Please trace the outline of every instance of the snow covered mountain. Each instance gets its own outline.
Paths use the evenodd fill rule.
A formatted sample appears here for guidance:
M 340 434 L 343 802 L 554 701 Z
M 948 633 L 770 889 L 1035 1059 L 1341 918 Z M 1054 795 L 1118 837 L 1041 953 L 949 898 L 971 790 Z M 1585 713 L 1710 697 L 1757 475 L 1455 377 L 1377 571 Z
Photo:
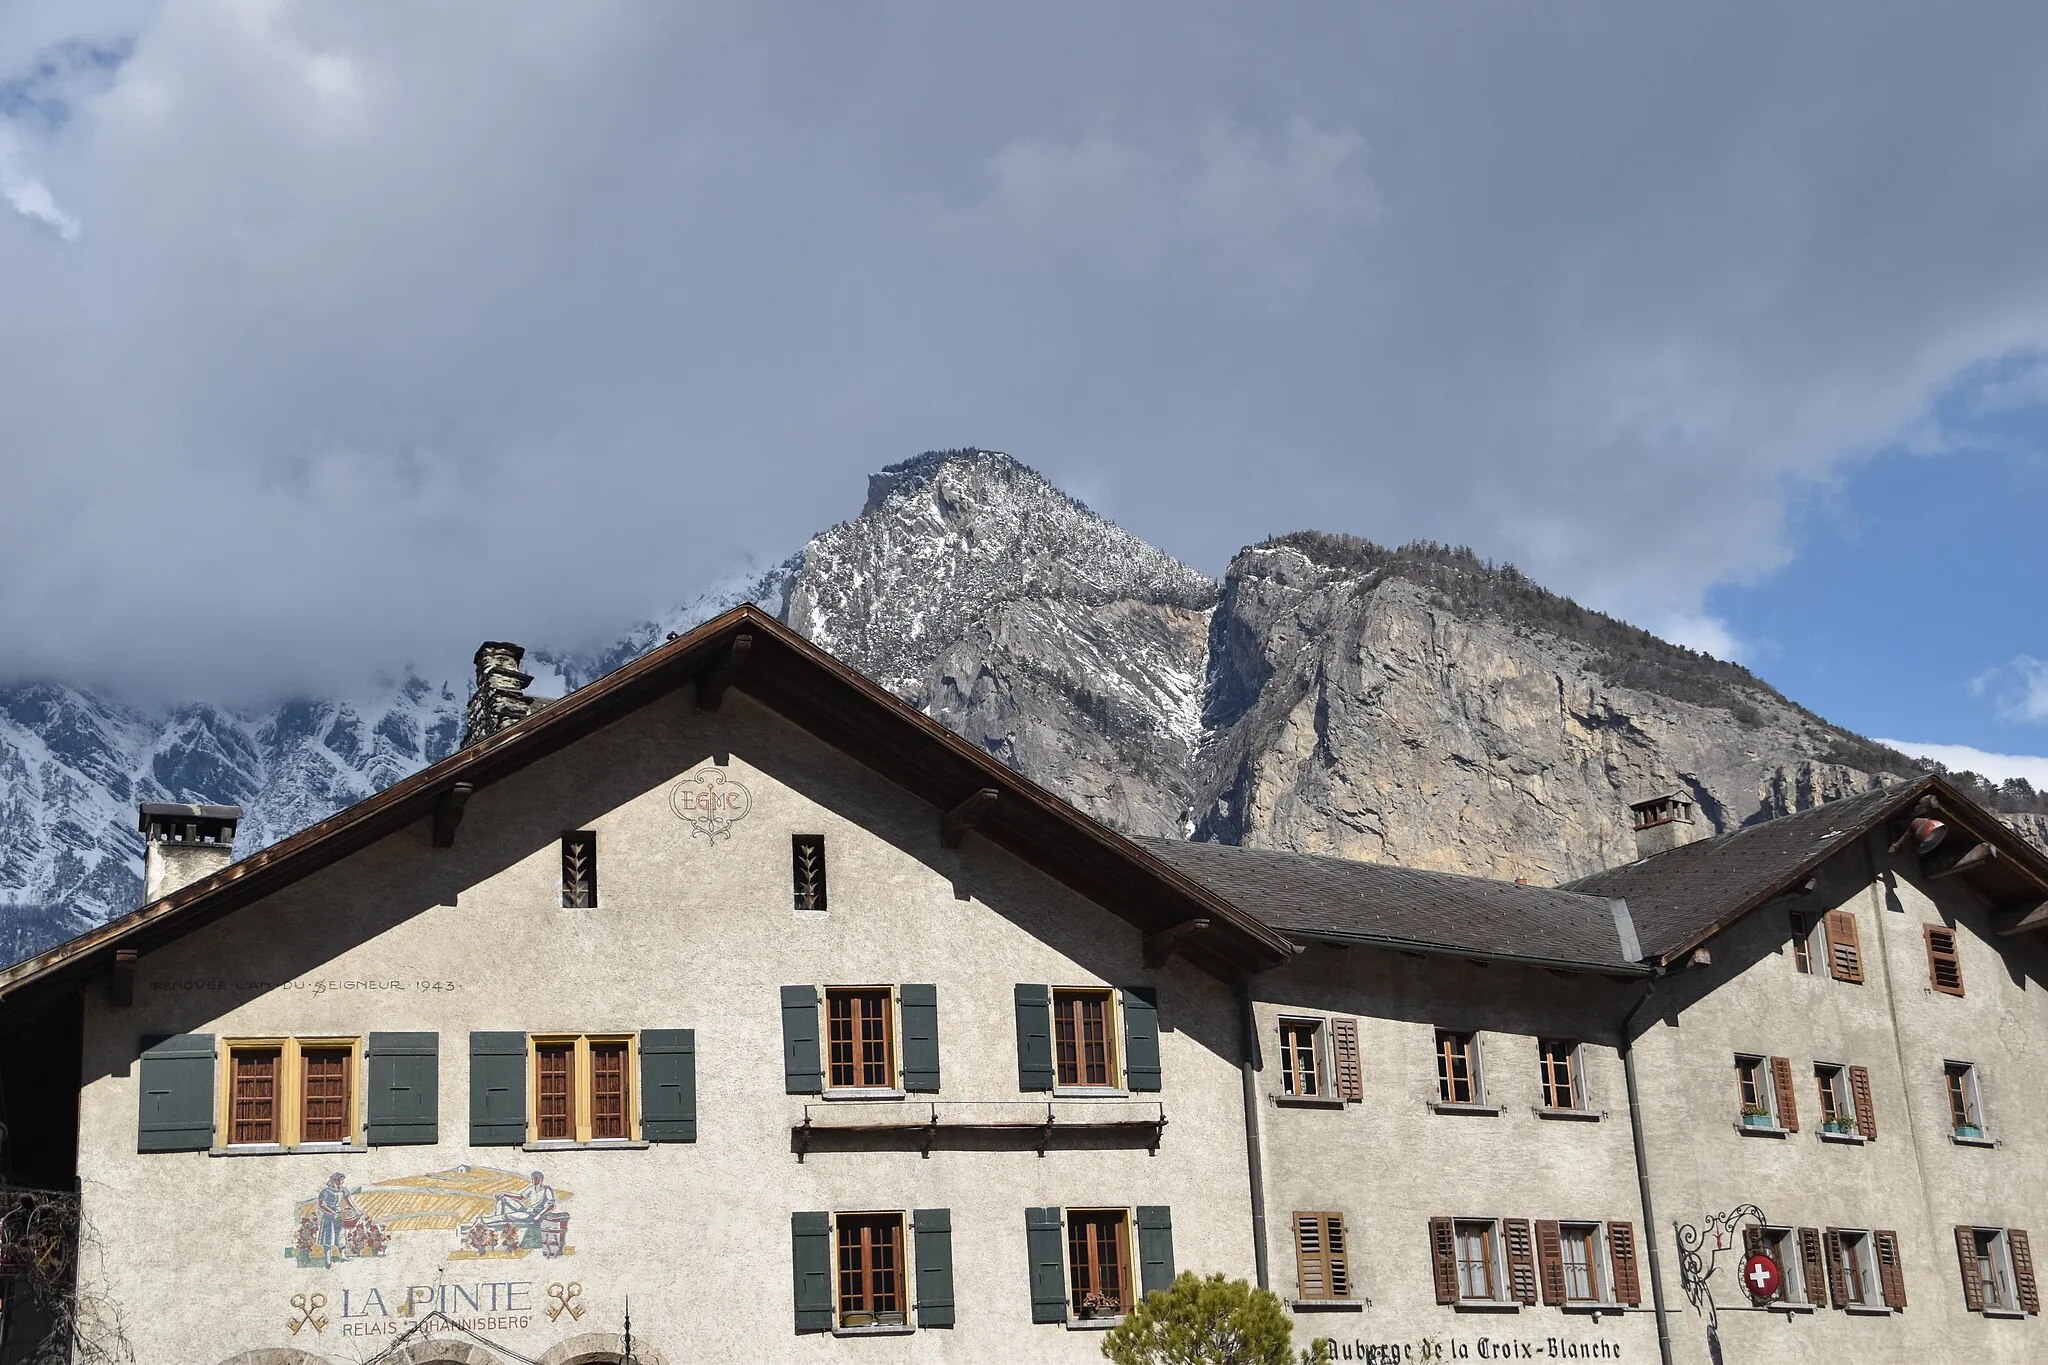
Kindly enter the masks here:
M 1424 545 L 1393 551 L 1345 537 L 1302 533 L 1246 548 L 1220 585 L 1116 526 L 1005 454 L 965 450 L 927 453 L 872 475 L 864 509 L 770 569 L 721 581 L 593 652 L 529 648 L 537 695 L 580 686 L 741 601 L 755 601 L 940 721 L 1095 816 L 1132 834 L 1179 835 L 1554 882 L 1633 856 L 1627 802 L 1673 786 L 1690 792 L 1717 831 L 1863 790 L 1911 769 L 1908 760 L 1808 713 L 1748 673 L 1584 609 L 1468 552 Z M 135 906 L 141 881 L 135 805 L 145 799 L 237 803 L 249 812 L 236 846 L 244 856 L 453 752 L 468 690 L 406 674 L 367 695 L 238 711 L 198 702 L 154 714 L 57 682 L 0 689 L 0 957 L 17 958 Z

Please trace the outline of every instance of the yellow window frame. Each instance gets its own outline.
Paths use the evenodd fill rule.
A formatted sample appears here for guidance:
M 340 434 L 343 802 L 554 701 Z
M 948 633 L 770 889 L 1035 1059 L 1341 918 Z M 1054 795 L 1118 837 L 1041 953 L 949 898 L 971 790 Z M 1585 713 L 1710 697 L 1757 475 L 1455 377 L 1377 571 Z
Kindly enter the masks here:
M 343 1142 L 316 1144 L 321 1149 L 364 1146 L 364 1039 L 336 1036 L 251 1036 L 223 1040 L 221 1073 L 217 1090 L 216 1130 L 218 1147 L 235 1146 L 232 1142 L 234 1059 L 236 1052 L 274 1050 L 279 1054 L 277 1143 L 242 1146 L 294 1148 L 303 1146 L 303 1055 L 305 1051 L 346 1050 L 349 1054 L 349 1083 L 346 1089 L 347 1135 Z
M 641 1110 L 637 1034 L 631 1032 L 583 1034 L 549 1033 L 528 1035 L 527 1106 L 528 1131 L 534 1141 L 588 1143 L 641 1140 Z M 544 1045 L 571 1046 L 571 1137 L 566 1139 L 541 1139 L 540 1134 L 539 1091 L 539 1049 Z M 626 1135 L 621 1138 L 594 1139 L 594 1074 L 591 1045 L 623 1045 L 625 1053 L 623 1064 L 626 1096 Z

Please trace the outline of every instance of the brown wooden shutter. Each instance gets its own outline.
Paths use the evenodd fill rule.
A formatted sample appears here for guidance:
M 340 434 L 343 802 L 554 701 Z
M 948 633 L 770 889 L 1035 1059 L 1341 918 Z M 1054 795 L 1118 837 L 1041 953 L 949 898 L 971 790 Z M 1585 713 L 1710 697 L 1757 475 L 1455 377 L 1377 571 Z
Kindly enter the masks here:
M 1508 1268 L 1510 1295 L 1515 1301 L 1524 1305 L 1534 1305 L 1538 1299 L 1538 1285 L 1530 1222 L 1525 1219 L 1506 1219 L 1502 1222 Z
M 1907 1307 L 1907 1301 L 1900 1253 L 1896 1231 L 1876 1230 L 1872 1235 L 1879 1271 L 1881 1297 L 1885 1306 L 1896 1309 Z
M 1455 1304 L 1459 1298 L 1454 1219 L 1445 1217 L 1430 1219 L 1429 1226 L 1435 1293 L 1438 1304 Z
M 1953 1229 L 1959 1258 L 1966 1310 L 1980 1313 L 1984 1307 L 1984 1298 L 1976 1251 L 1976 1235 L 1974 1227 L 1959 1225 Z
M 1638 1266 L 1635 1231 L 1631 1223 L 1615 1222 L 1608 1227 L 1614 1292 L 1618 1302 L 1630 1306 L 1638 1306 L 1641 1302 L 1640 1278 Z
M 1875 1140 L 1877 1135 L 1874 1112 L 1868 1069 L 1860 1066 L 1850 1066 L 1848 1070 L 1850 1086 L 1859 1133 L 1867 1140 Z
M 1345 1299 L 1351 1298 L 1352 1290 L 1348 1269 L 1348 1245 L 1342 1215 L 1335 1213 L 1325 1214 L 1324 1229 L 1324 1242 L 1332 1298 Z
M 1302 1299 L 1324 1299 L 1331 1296 L 1323 1215 L 1316 1213 L 1297 1212 L 1293 1215 L 1297 1258 L 1298 1293 Z
M 1799 1250 L 1802 1260 L 1807 1301 L 1816 1306 L 1827 1306 L 1827 1291 L 1829 1279 L 1822 1238 L 1818 1229 L 1806 1227 L 1797 1230 Z
M 1777 1105 L 1777 1120 L 1780 1126 L 1791 1132 L 1799 1131 L 1795 1086 L 1790 1061 L 1782 1056 L 1769 1058 Z
M 1768 1250 L 1765 1233 L 1761 1226 L 1753 1224 L 1743 1227 L 1745 1255 L 1754 1255 Z
M 2015 1274 L 2016 1287 L 2021 1306 L 2029 1315 L 2039 1315 L 2040 1303 L 2027 1232 L 2019 1229 L 2007 1229 L 2008 1245 Z
M 1860 984 L 1863 980 L 1860 950 L 1860 936 L 1853 911 L 1833 910 L 1825 914 L 1825 927 L 1829 948 L 1830 970 L 1835 980 Z
M 1349 1017 L 1339 1017 L 1332 1020 L 1332 1033 L 1337 1097 L 1349 1102 L 1363 1102 L 1362 1074 L 1357 1020 Z
M 1826 1272 L 1833 1306 L 1838 1309 L 1845 1308 L 1850 1300 L 1844 1261 L 1842 1238 L 1839 1230 L 1830 1228 L 1825 1230 Z
M 1567 1296 L 1562 1257 L 1560 1224 L 1553 1220 L 1542 1220 L 1534 1224 L 1542 1299 L 1543 1304 L 1554 1306 L 1567 1303 Z
M 1954 930 L 1928 924 L 1924 930 L 1932 987 L 1935 991 L 1959 997 L 1965 995 Z

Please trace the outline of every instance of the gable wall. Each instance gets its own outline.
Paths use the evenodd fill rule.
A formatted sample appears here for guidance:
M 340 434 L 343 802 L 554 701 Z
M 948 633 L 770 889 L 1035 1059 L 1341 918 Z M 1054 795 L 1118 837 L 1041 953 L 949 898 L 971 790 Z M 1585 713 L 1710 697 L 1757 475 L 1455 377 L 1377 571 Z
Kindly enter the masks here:
M 250 1348 L 287 1346 L 352 1360 L 391 1338 L 354 1333 L 406 1324 L 362 1311 L 373 1288 L 390 1304 L 410 1285 L 498 1283 L 527 1310 L 498 1314 L 493 1334 L 528 1356 L 596 1327 L 615 1332 L 630 1293 L 637 1342 L 670 1359 L 1094 1359 L 1095 1335 L 1029 1324 L 1023 1209 L 1043 1205 L 1171 1205 L 1179 1266 L 1250 1274 L 1251 1244 L 1233 1000 L 1224 985 L 1180 963 L 1145 969 L 1138 930 L 973 835 L 957 853 L 938 847 L 936 812 L 735 692 L 713 716 L 671 697 L 474 795 L 452 850 L 430 849 L 424 822 L 141 960 L 133 1008 L 113 1010 L 95 990 L 87 1008 L 80 1164 L 88 1219 L 107 1256 L 99 1284 L 141 1360 L 209 1364 Z M 799 1165 L 790 1144 L 807 1099 L 784 1094 L 778 989 L 783 985 L 937 983 L 944 1102 L 987 1102 L 981 1117 L 1013 1117 L 1038 1097 L 1019 1094 L 1012 989 L 1017 982 L 1157 986 L 1168 1126 L 1158 1156 L 1123 1138 L 1092 1152 L 1006 1143 L 1000 1150 L 816 1151 Z M 137 1048 L 144 1033 L 359 1035 L 378 1029 L 440 1033 L 440 1144 L 333 1154 L 137 1154 Z M 699 1141 L 640 1150 L 526 1152 L 467 1146 L 469 1030 L 632 1031 L 648 1026 L 696 1029 Z M 454 1232 L 394 1233 L 385 1256 L 304 1268 L 290 1255 L 295 1207 L 338 1170 L 351 1188 L 467 1164 L 544 1173 L 567 1197 L 573 1256 L 453 1259 Z M 958 1327 L 861 1342 L 792 1334 L 789 1215 L 797 1210 L 952 1209 Z M 751 791 L 752 809 L 725 840 L 694 836 L 670 807 L 667 790 L 686 769 L 729 754 L 728 773 Z M 567 827 L 598 831 L 600 908 L 560 908 L 558 834 Z M 790 898 L 791 833 L 826 835 L 831 912 L 800 919 Z M 585 1317 L 548 1322 L 548 1285 L 580 1282 Z M 327 1328 L 290 1333 L 293 1295 L 325 1294 Z M 1087 1119 L 1086 1102 L 1061 1102 L 1062 1121 Z M 927 1113 L 911 1099 L 861 1107 Z

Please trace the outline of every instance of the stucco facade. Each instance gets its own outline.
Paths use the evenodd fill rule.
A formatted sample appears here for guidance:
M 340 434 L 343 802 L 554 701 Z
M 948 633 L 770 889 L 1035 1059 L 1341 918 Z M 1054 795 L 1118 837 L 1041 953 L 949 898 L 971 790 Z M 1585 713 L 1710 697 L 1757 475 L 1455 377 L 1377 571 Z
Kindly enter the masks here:
M 417 1320 L 395 1309 L 437 1307 L 535 1360 L 593 1332 L 622 1334 L 628 1297 L 640 1360 L 1081 1360 L 1097 1357 L 1095 1333 L 1032 1323 L 1024 1212 L 1028 1208 L 1169 1206 L 1178 1265 L 1248 1275 L 1252 1261 L 1234 1001 L 1224 984 L 1179 962 L 1146 968 L 1137 929 L 977 838 L 944 850 L 932 809 L 742 696 L 709 715 L 672 696 L 475 795 L 454 848 L 432 849 L 424 826 L 390 838 L 145 958 L 130 1008 L 88 1005 L 80 1162 L 87 1223 L 106 1255 L 89 1273 L 140 1361 L 212 1363 L 283 1348 L 334 1360 L 367 1359 Z M 439 1034 L 439 1142 L 356 1151 L 247 1155 L 136 1151 L 138 1045 L 144 1035 L 353 1038 L 384 1029 Z M 465 1037 L 472 1029 L 570 1034 L 695 1029 L 698 1132 L 695 1142 L 541 1151 L 468 1144 Z M 1031 1141 L 939 1133 L 928 1155 L 901 1143 L 818 1136 L 799 1162 L 791 1137 L 809 1109 L 822 1125 L 940 1107 L 947 1121 L 1045 1111 L 1047 1097 L 1020 1093 L 1012 993 L 1017 982 L 1157 988 L 1162 1089 L 1138 1099 L 1057 1099 L 1058 1130 L 1042 1155 Z M 950 1209 L 955 1326 L 861 1339 L 791 1329 L 792 1212 Z M 466 1166 L 543 1173 L 568 1215 L 568 1254 L 462 1254 L 453 1230 L 391 1232 L 384 1252 L 307 1266 L 291 1253 L 299 1208 L 337 1171 L 350 1190 Z M 790 983 L 892 985 L 936 985 L 942 1079 L 936 1094 L 838 1103 L 785 1093 L 779 988 Z M 719 838 L 692 829 L 670 804 L 676 780 L 710 762 L 747 790 L 750 808 Z M 797 913 L 790 894 L 792 833 L 823 834 L 831 871 L 827 913 Z M 562 830 L 596 831 L 600 903 L 587 911 L 561 908 Z M 1087 1124 L 1165 1108 L 1156 1154 L 1144 1134 L 1091 1135 Z

